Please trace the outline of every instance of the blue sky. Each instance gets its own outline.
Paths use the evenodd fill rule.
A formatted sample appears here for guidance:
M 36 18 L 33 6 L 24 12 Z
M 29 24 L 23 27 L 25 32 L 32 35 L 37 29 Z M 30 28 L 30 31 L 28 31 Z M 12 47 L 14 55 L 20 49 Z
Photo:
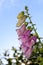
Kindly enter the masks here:
M 3 50 L 8 49 L 9 49 L 13 46 L 17 48 L 19 47 L 20 43 L 18 40 L 17 33 L 16 32 L 16 28 L 17 18 L 16 18 L 18 13 L 23 10 L 24 10 L 24 7 L 27 6 L 28 6 L 30 14 L 31 14 L 33 23 L 35 23 L 37 28 L 37 30 L 41 37 L 42 35 L 43 37 L 43 0 L 0 0 L 0 54 Z

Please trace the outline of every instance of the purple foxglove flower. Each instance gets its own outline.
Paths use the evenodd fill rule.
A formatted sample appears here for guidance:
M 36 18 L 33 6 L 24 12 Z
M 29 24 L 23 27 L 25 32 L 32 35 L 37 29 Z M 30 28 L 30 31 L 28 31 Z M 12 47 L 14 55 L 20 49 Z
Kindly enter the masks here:
M 22 51 L 26 58 L 30 58 L 31 54 L 32 56 L 33 47 L 32 47 L 35 43 L 37 38 L 35 37 L 37 36 L 32 36 L 27 39 L 25 38 L 27 41 L 28 42 L 23 42 L 21 45 L 21 47 Z M 24 40 L 23 38 L 22 42 Z
M 33 48 L 31 48 L 27 49 L 27 50 L 24 55 L 25 55 L 26 58 L 30 58 L 32 54 L 33 50 Z
M 26 46 L 23 42 L 21 45 L 21 47 L 23 54 L 26 52 Z
M 31 31 L 26 29 L 24 33 L 25 36 L 30 36 Z
M 37 36 L 30 36 L 32 37 L 28 38 L 27 42 L 25 44 L 26 46 L 31 48 L 35 43 L 37 38 L 35 37 Z
M 22 43 L 25 43 L 28 39 L 30 35 L 30 30 L 24 30 L 26 31 L 22 34 L 24 35 L 19 36 L 19 40 L 20 39 Z
M 26 29 L 26 27 L 24 23 L 20 28 L 21 29 L 16 29 L 18 36 L 21 36 L 24 32 Z
M 26 46 L 31 48 L 35 43 L 34 40 L 29 40 L 31 41 L 27 41 L 25 44 Z
M 33 48 L 27 47 L 23 42 L 21 46 L 21 47 L 23 54 L 23 56 L 24 54 L 26 58 L 29 58 L 32 54 Z
M 21 43 L 25 43 L 28 39 L 28 36 L 24 35 L 22 35 L 21 37 L 20 35 L 19 41 L 20 39 Z

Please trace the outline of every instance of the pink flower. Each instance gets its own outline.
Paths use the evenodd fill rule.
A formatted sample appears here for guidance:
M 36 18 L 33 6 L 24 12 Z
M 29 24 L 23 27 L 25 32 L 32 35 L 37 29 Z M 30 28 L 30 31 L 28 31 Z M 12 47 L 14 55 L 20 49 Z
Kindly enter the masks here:
M 34 40 L 32 40 L 25 43 L 26 46 L 31 48 L 35 43 Z
M 26 26 L 24 24 L 19 28 L 21 29 L 16 29 L 18 36 L 21 36 L 24 32 L 26 30 Z
M 19 39 L 21 42 L 22 43 L 21 46 L 22 51 L 26 58 L 30 58 L 30 57 L 32 54 L 33 49 L 33 45 L 36 43 L 37 37 L 36 36 L 32 36 L 31 34 L 31 30 L 27 30 L 25 24 L 24 24 L 20 27 L 21 28 L 16 30 L 18 35 Z
M 26 40 L 28 41 L 26 42 L 22 42 L 21 47 L 22 51 L 26 58 L 29 58 L 31 56 L 33 49 L 32 47 L 35 43 L 37 38 L 35 37 L 37 36 L 32 36 Z M 23 38 L 23 40 L 24 40 L 24 39 Z
M 30 33 L 32 31 L 28 30 L 24 30 L 26 31 L 22 34 L 24 35 L 19 36 L 19 41 L 20 39 L 22 43 L 24 43 L 29 39 Z
M 24 54 L 26 58 L 30 58 L 32 54 L 33 50 L 33 48 L 27 48 L 27 50 L 25 54 Z
M 24 45 L 22 42 L 21 47 L 23 54 L 26 52 L 26 48 L 27 48 L 25 44 Z
M 30 48 L 23 44 L 21 46 L 23 54 L 23 56 L 24 54 L 26 58 L 29 58 L 32 54 L 33 48 Z
M 25 36 L 30 36 L 31 31 L 26 29 L 24 33 Z
M 35 37 L 37 36 L 33 36 L 29 38 L 25 44 L 26 46 L 31 48 L 35 43 L 37 38 Z

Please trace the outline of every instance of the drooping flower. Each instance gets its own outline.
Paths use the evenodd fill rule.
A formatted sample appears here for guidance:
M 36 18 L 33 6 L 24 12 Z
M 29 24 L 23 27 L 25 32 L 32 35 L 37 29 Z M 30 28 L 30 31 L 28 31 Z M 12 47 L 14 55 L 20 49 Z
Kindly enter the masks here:
M 27 50 L 25 54 L 24 54 L 26 58 L 30 58 L 32 54 L 33 50 L 33 48 L 27 48 Z
M 31 31 L 26 29 L 24 33 L 22 34 L 24 35 L 19 36 L 19 41 L 20 39 L 22 43 L 25 43 L 29 38 Z
M 25 44 L 23 43 L 22 42 L 21 47 L 23 54 L 26 52 L 26 48 L 27 48 Z
M 18 19 L 18 23 L 15 25 L 18 27 L 22 25 L 25 21 L 27 17 L 27 16 L 22 17 L 24 18 Z
M 26 43 L 25 44 L 26 46 L 31 48 L 36 42 L 37 38 L 36 36 L 31 36 L 33 37 L 28 38 Z
M 18 36 L 24 35 L 23 34 L 26 29 L 26 25 L 24 24 L 19 28 L 21 29 L 16 29 Z
M 30 57 L 32 54 L 33 48 L 28 47 L 24 44 L 21 45 L 21 46 L 23 54 L 23 56 L 24 54 L 26 58 L 30 58 Z
M 27 30 L 27 28 L 24 33 L 25 36 L 30 36 L 31 32 L 31 30 Z
M 22 42 L 20 43 L 24 43 L 28 40 L 28 36 L 24 35 L 23 35 L 19 37 L 19 40 Z
M 21 47 L 22 51 L 26 58 L 29 58 L 31 55 L 33 50 L 33 46 L 35 43 L 37 38 L 35 37 L 37 36 L 33 36 L 29 37 L 27 40 L 26 38 L 27 42 L 22 42 Z

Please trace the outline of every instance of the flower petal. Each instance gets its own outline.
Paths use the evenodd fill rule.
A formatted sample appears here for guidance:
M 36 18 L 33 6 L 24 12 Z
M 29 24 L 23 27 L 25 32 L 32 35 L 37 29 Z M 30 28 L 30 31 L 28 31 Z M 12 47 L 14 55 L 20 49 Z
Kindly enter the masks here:
M 29 48 L 25 54 L 26 59 L 27 58 L 30 58 L 32 54 L 33 48 Z
M 20 28 L 21 29 L 16 29 L 18 36 L 22 35 L 26 29 L 26 27 L 24 23 Z

